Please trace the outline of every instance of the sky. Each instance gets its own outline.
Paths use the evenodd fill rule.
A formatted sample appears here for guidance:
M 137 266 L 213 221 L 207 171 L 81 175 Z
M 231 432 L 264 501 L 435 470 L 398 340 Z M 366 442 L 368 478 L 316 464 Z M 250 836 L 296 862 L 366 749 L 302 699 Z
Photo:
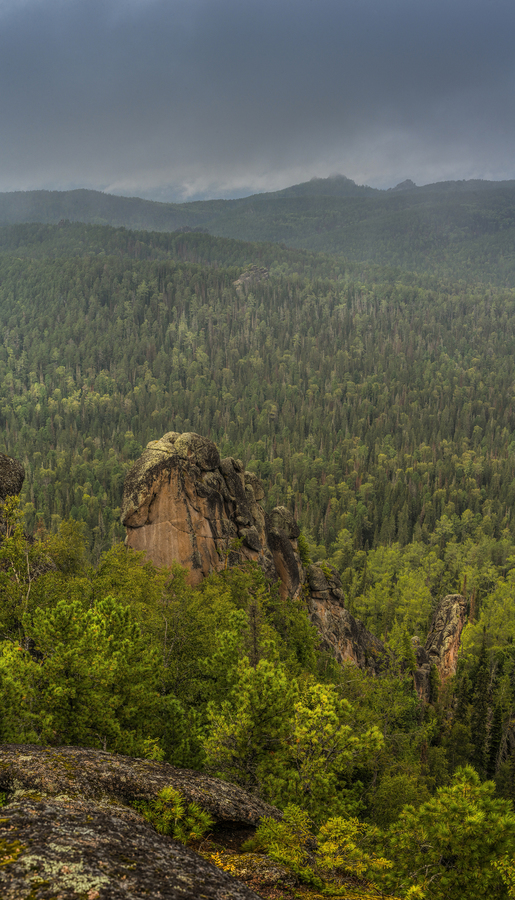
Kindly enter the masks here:
M 455 178 L 515 179 L 515 2 L 508 0 L 240 0 L 0 0 L 0 191 L 86 187 L 121 194 L 169 200 L 244 196 L 338 173 L 364 184 L 385 189 L 409 177 L 418 185 Z

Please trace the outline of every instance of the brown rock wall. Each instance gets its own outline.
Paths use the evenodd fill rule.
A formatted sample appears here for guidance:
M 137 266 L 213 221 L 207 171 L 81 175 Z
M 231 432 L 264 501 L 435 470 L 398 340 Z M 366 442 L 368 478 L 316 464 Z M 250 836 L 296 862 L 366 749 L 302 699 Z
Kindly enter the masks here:
M 382 642 L 367 631 L 362 622 L 354 617 L 344 607 L 344 596 L 339 575 L 336 569 L 322 562 L 309 566 L 308 573 L 309 594 L 308 607 L 311 621 L 317 627 L 322 639 L 322 645 L 341 664 L 351 662 L 361 668 L 377 674 L 387 666 L 386 650 Z
M 261 483 L 253 473 L 245 472 L 242 462 L 229 457 L 221 461 L 216 445 L 196 434 L 178 435 L 172 432 L 157 441 L 150 442 L 142 456 L 128 474 L 125 484 L 122 506 L 122 521 L 127 530 L 126 545 L 142 552 L 158 566 L 169 566 L 176 561 L 188 569 L 190 583 L 199 583 L 207 574 L 225 567 L 227 554 L 232 553 L 233 559 L 257 561 L 271 579 L 283 574 L 287 582 L 286 590 L 291 596 L 298 590 L 301 580 L 293 546 L 287 535 L 284 540 L 279 524 L 287 522 L 289 531 L 295 524 L 287 510 L 280 511 L 271 528 L 260 502 L 264 496 Z M 270 547 L 269 531 L 275 548 Z

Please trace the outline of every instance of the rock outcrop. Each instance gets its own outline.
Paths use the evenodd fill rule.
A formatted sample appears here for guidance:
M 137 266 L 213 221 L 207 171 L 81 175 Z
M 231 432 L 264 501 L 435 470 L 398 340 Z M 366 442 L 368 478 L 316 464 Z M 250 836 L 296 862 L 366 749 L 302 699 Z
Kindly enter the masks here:
M 171 432 L 149 444 L 126 478 L 122 506 L 122 521 L 127 530 L 126 542 L 129 547 L 142 551 L 158 566 L 169 566 L 176 562 L 188 569 L 191 584 L 199 583 L 207 574 L 246 559 L 257 562 L 271 581 L 279 581 L 283 597 L 304 596 L 311 619 L 320 633 L 322 646 L 340 662 L 351 662 L 376 674 L 388 667 L 388 655 L 384 644 L 370 633 L 345 607 L 341 582 L 337 570 L 321 561 L 306 568 L 302 563 L 298 545 L 300 530 L 291 512 L 283 507 L 276 507 L 268 516 L 263 509 L 264 489 L 255 473 L 245 472 L 242 462 L 231 458 L 221 459 L 214 443 L 196 434 Z M 435 665 L 443 680 L 456 671 L 457 655 L 466 612 L 464 599 L 457 594 L 443 599 L 436 611 L 425 646 L 416 646 L 418 669 L 414 680 L 420 696 L 428 698 L 431 666 Z
M 236 823 L 242 826 L 255 826 L 262 816 L 280 817 L 278 810 L 234 785 L 195 771 L 177 768 L 166 763 L 158 763 L 84 748 L 70 747 L 53 748 L 36 745 L 24 745 L 22 753 L 17 744 L 0 744 L 0 791 L 13 800 L 33 797 L 42 798 L 64 797 L 110 804 L 123 804 L 154 799 L 163 787 L 170 785 L 179 790 L 188 802 L 197 802 L 212 815 L 217 823 Z
M 191 583 L 198 583 L 209 573 L 246 559 L 258 562 L 270 579 L 276 579 L 280 573 L 289 594 L 293 597 L 300 587 L 302 569 L 296 541 L 299 531 L 289 512 L 280 508 L 267 517 L 261 504 L 265 494 L 260 481 L 252 472 L 245 472 L 241 461 L 230 458 L 221 459 L 214 443 L 194 433 L 177 434 L 171 431 L 159 440 L 151 442 L 126 478 L 122 504 L 122 521 L 127 530 L 126 542 L 129 547 L 142 551 L 158 566 L 168 566 L 177 561 L 189 570 Z
M 264 280 L 268 280 L 269 276 L 269 272 L 267 268 L 263 267 L 259 267 L 256 265 L 252 265 L 247 267 L 237 280 L 233 282 L 237 289 L 248 288 L 253 284 Z
M 21 463 L 14 459 L 0 452 L 0 502 L 5 502 L 6 498 L 10 496 L 17 496 L 20 492 L 22 488 L 25 476 L 25 470 Z
M 448 678 L 456 673 L 461 636 L 467 618 L 467 606 L 466 599 L 460 594 L 446 595 L 439 604 L 433 616 L 424 648 L 415 642 L 415 647 L 417 663 L 417 670 L 415 674 L 415 682 L 418 693 L 423 697 L 430 698 L 430 675 L 432 667 L 436 667 L 441 683 L 445 682 Z
M 278 811 L 233 785 L 187 770 L 180 770 L 168 765 L 79 748 L 45 748 L 27 745 L 0 745 L 0 790 L 7 795 L 7 805 L 2 808 L 0 820 L 0 895 L 3 900 L 44 900 L 51 897 L 97 900 L 139 900 L 145 896 L 174 900 L 254 900 L 257 896 L 252 890 L 193 851 L 158 833 L 128 804 L 139 799 L 153 799 L 166 784 L 173 784 L 189 800 L 194 800 L 211 812 L 216 822 L 212 837 L 216 838 L 216 828 L 252 830 L 262 815 L 281 816 Z
M 50 801 L 20 801 L 3 809 L 0 821 L 0 895 L 3 900 L 44 900 L 57 897 L 64 900 L 140 900 L 144 897 L 176 900 L 260 900 L 255 892 L 193 851 L 154 831 L 134 812 L 121 808 L 102 808 L 91 802 L 56 800 Z
M 323 645 L 341 662 L 349 661 L 377 672 L 385 649 L 345 608 L 340 579 L 337 570 L 322 563 L 305 568 L 302 564 L 298 549 L 299 527 L 290 511 L 284 507 L 276 507 L 268 516 L 263 509 L 264 491 L 259 478 L 251 472 L 245 472 L 241 462 L 232 458 L 221 459 L 214 443 L 194 433 L 179 434 L 172 432 L 149 444 L 126 478 L 122 504 L 122 521 L 127 530 L 126 545 L 145 554 L 158 566 L 171 566 L 175 561 L 188 569 L 190 583 L 195 584 L 211 572 L 246 559 L 257 561 L 271 582 L 279 581 L 282 596 L 293 598 L 304 592 L 311 619 L 321 633 Z
M 320 633 L 323 649 L 329 651 L 339 663 L 351 662 L 363 669 L 368 669 L 376 674 L 386 667 L 387 659 L 386 649 L 383 643 L 366 629 L 361 621 L 353 616 L 344 608 L 344 596 L 339 575 L 335 568 L 322 561 L 310 566 L 307 571 L 309 594 L 308 606 L 311 620 Z

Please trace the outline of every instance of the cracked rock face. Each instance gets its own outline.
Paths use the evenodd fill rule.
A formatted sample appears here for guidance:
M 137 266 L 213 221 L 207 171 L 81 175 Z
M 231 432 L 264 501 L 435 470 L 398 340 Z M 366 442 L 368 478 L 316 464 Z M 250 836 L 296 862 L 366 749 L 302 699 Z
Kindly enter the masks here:
M 417 670 L 415 674 L 415 683 L 419 695 L 428 698 L 430 691 L 429 683 L 431 668 L 435 665 L 442 683 L 450 677 L 456 674 L 461 637 L 467 616 L 467 606 L 466 599 L 460 594 L 446 595 L 439 604 L 433 616 L 424 648 L 416 644 Z
M 324 562 L 319 562 L 308 567 L 309 600 L 308 605 L 311 620 L 321 635 L 323 648 L 329 651 L 339 663 L 351 662 L 363 669 L 367 669 L 376 675 L 386 667 L 386 652 L 383 643 L 369 632 L 359 619 L 354 618 L 344 607 L 344 595 L 339 574 L 335 568 Z
M 160 439 L 150 443 L 125 480 L 121 519 L 127 530 L 126 546 L 142 552 L 158 566 L 169 566 L 176 562 L 188 569 L 190 583 L 197 584 L 207 575 L 229 564 L 250 560 L 257 562 L 272 581 L 281 578 L 285 593 L 293 597 L 302 584 L 302 568 L 296 542 L 299 531 L 288 509 L 277 508 L 268 519 L 261 504 L 265 494 L 260 481 L 253 473 L 245 472 L 242 462 L 231 458 L 221 459 L 215 444 L 197 434 L 169 432 Z

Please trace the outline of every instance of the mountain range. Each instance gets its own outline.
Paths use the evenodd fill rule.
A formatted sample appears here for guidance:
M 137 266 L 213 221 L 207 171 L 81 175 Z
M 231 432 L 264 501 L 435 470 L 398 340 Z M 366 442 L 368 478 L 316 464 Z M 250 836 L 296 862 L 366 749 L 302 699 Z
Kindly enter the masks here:
M 340 255 L 350 260 L 366 261 L 447 276 L 511 285 L 515 277 L 515 181 L 448 181 L 418 187 L 409 179 L 386 191 L 360 185 L 341 175 L 316 179 L 275 192 L 258 194 L 236 200 L 210 200 L 176 204 L 112 195 L 90 190 L 13 192 L 0 194 L 0 226 L 24 222 L 57 223 L 62 220 L 164 232 L 204 229 L 213 235 L 249 241 L 274 241 L 293 247 Z

